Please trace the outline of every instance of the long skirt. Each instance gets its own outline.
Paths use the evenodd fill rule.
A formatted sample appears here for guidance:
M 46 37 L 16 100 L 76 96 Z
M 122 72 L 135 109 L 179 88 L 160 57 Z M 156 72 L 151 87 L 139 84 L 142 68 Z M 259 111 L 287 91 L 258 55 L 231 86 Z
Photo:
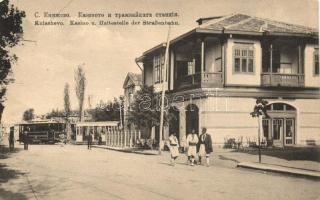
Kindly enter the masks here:
M 170 146 L 170 149 L 171 157 L 175 158 L 173 157 L 178 157 L 179 155 L 179 151 L 178 146 Z
M 202 144 L 200 146 L 199 152 L 199 156 L 204 157 L 207 155 L 206 151 L 205 150 L 205 146 L 206 145 Z
M 197 154 L 196 150 L 196 146 L 189 146 L 188 149 L 187 155 L 190 156 L 194 156 L 194 158 Z

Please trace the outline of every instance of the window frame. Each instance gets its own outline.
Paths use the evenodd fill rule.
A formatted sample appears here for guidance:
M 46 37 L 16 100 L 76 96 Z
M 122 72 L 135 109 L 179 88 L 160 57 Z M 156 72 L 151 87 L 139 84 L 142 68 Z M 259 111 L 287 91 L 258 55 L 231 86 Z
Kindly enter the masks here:
M 255 61 L 255 56 L 256 58 L 254 44 L 252 43 L 244 43 L 246 44 L 239 43 L 235 43 L 232 50 L 233 51 L 232 58 L 232 64 L 233 62 L 232 70 L 234 74 L 241 74 L 254 75 L 256 70 Z M 236 61 L 237 57 L 239 60 L 239 71 L 236 71 Z M 249 60 L 251 60 L 252 58 L 252 71 L 249 71 Z M 243 63 L 244 59 L 246 62 L 246 71 L 243 71 Z M 236 55 L 236 51 L 238 50 L 240 55 Z M 242 55 L 243 51 L 247 52 L 246 53 L 246 55 Z M 249 52 L 252 51 L 252 56 L 249 55 Z
M 156 84 L 164 82 L 163 78 L 163 74 L 165 74 L 164 69 L 164 64 L 165 60 L 164 55 L 162 52 L 161 54 L 155 55 L 153 57 L 153 70 L 154 80 L 154 84 Z

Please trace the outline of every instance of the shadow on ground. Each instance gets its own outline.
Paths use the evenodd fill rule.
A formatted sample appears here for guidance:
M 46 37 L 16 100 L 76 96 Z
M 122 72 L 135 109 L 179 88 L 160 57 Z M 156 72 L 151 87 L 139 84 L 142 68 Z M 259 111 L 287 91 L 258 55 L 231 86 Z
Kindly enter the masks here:
M 0 163 L 0 186 L 1 186 L 11 180 L 19 178 L 19 177 L 24 175 L 25 174 L 17 170 L 10 169 L 8 165 L 2 163 Z M 24 200 L 28 198 L 23 194 L 21 193 L 16 193 L 3 189 L 3 187 L 0 187 L 0 199 L 9 200 Z M 7 146 L 1 145 L 0 148 L 0 162 L 12 156 L 12 155 L 21 151 L 21 149 L 16 149 L 12 151 L 11 152 Z
M 275 157 L 291 161 L 292 160 L 300 160 L 311 161 L 320 162 L 320 147 L 287 147 L 283 148 L 273 148 L 261 149 L 261 154 L 263 155 Z M 253 155 L 258 155 L 258 149 L 256 148 L 245 148 L 243 149 L 233 151 L 236 152 L 247 153 Z
M 14 154 L 19 152 L 23 149 L 19 148 L 14 148 L 14 150 L 10 151 L 11 150 L 7 147 L 9 146 L 1 145 L 0 146 L 0 159 L 6 159 L 13 155 Z
M 8 168 L 8 166 L 0 163 L 0 182 L 1 186 L 2 184 L 7 182 L 12 179 L 16 179 L 20 176 L 22 176 L 25 174 L 19 171 Z M 21 193 L 16 193 L 9 191 L 6 190 L 1 187 L 0 188 L 0 197 L 1 199 L 5 199 L 12 200 L 12 199 L 17 200 L 22 200 L 27 199 L 27 197 Z

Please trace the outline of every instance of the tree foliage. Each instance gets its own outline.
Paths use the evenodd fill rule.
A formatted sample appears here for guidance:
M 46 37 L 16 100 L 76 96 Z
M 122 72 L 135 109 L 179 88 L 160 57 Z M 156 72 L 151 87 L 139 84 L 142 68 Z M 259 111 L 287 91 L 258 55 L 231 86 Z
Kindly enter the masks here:
M 31 108 L 27 110 L 23 113 L 23 120 L 26 121 L 30 121 L 35 118 L 34 110 L 35 109 Z
M 46 114 L 46 119 L 57 118 L 65 118 L 66 116 L 66 115 L 65 111 L 64 111 L 57 109 L 52 109 L 52 111 Z
M 113 101 L 104 102 L 102 101 L 94 108 L 90 110 L 88 110 L 88 113 L 92 116 L 92 120 L 95 121 L 119 121 L 120 117 L 120 106 L 121 104 L 121 109 L 122 115 L 123 117 L 123 103 L 120 104 L 121 100 L 121 98 L 114 98 Z
M 268 117 L 267 110 L 266 106 L 268 105 L 268 101 L 264 100 L 260 98 L 259 97 L 256 101 L 256 103 L 254 107 L 253 112 L 252 112 L 249 114 L 253 117 L 258 117 L 262 115 L 266 117 Z
M 129 124 L 133 124 L 139 127 L 139 128 L 146 127 L 150 128 L 154 126 L 158 126 L 160 125 L 160 121 L 161 97 L 159 93 L 155 93 L 153 87 L 143 86 L 134 96 L 134 100 L 131 107 L 130 107 L 128 119 Z M 166 99 L 168 98 L 165 98 L 164 115 L 164 125 L 166 126 L 168 125 L 170 120 L 174 119 L 174 115 L 169 113 L 169 104 L 168 106 Z
M 22 18 L 25 17 L 25 12 L 19 10 L 12 5 L 9 5 L 9 0 L 4 0 L 0 2 L 0 103 L 1 107 L 4 100 L 4 96 L 6 92 L 6 87 L 9 83 L 13 81 L 13 79 L 11 75 L 12 71 L 12 65 L 17 59 L 16 55 L 10 54 L 9 49 L 13 47 L 18 44 L 22 37 L 23 32 L 22 23 Z M 0 111 L 0 120 L 2 114 L 3 108 Z
M 86 81 L 85 73 L 82 67 L 83 66 L 78 66 L 78 67 L 75 72 L 75 82 L 76 86 L 75 87 L 76 95 L 78 100 L 79 106 L 79 117 L 80 121 L 83 121 L 83 111 L 84 101 L 85 95 Z

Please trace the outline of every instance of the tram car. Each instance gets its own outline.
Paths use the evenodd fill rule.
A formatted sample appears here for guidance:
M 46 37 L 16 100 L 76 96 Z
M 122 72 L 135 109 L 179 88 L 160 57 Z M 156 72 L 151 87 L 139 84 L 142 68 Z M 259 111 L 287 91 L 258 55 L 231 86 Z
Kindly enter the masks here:
M 23 135 L 26 131 L 28 134 L 28 139 L 29 143 L 33 144 L 38 143 L 54 144 L 55 143 L 60 142 L 60 141 L 62 137 L 66 138 L 66 134 L 65 123 L 58 122 L 54 121 L 33 121 L 31 122 L 26 122 L 15 125 L 15 126 L 18 130 L 19 134 L 19 141 L 23 143 Z

